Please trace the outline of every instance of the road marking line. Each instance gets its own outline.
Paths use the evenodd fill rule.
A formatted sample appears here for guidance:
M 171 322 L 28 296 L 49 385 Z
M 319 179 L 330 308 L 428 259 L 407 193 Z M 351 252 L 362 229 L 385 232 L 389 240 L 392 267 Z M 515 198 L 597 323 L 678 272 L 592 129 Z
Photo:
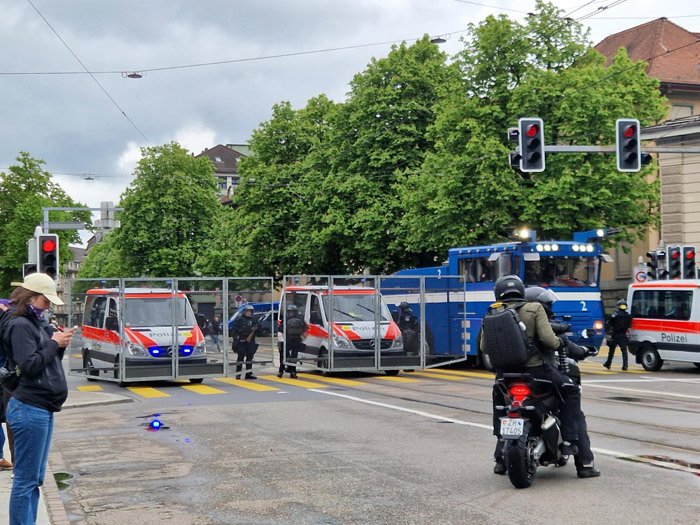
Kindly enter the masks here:
M 424 369 L 435 373 L 456 375 L 470 377 L 486 378 L 490 379 L 494 379 L 495 375 L 493 373 L 481 372 L 469 372 L 454 370 L 448 370 L 436 369 Z
M 255 381 L 248 381 L 231 378 L 225 377 L 227 378 L 215 378 L 215 380 L 234 386 L 256 391 L 278 391 L 279 389 L 275 387 L 253 382 Z
M 390 376 L 375 376 L 379 379 L 387 381 L 400 382 L 406 383 L 413 382 L 420 382 L 420 380 L 407 378 L 408 377 Z
M 214 388 L 206 385 L 200 384 L 192 384 L 188 385 L 182 385 L 182 388 L 199 394 L 206 395 L 219 394 L 223 394 L 227 393 L 226 391 Z
M 327 385 L 296 379 L 279 378 L 275 375 L 261 375 L 260 378 L 271 381 L 304 388 L 327 388 Z
M 301 377 L 330 383 L 345 386 L 364 386 L 368 384 L 368 383 L 352 380 L 337 378 L 319 376 L 314 374 L 302 373 L 297 374 Z
M 77 386 L 77 390 L 84 392 L 89 392 L 102 391 L 103 389 L 101 386 L 97 385 L 85 385 L 83 386 Z
M 170 394 L 163 392 L 151 387 L 127 387 L 128 390 L 140 396 L 147 398 L 170 397 Z
M 585 383 L 585 387 L 595 387 L 623 391 L 640 393 L 652 395 L 663 395 L 682 398 L 686 399 L 699 400 L 700 396 L 694 396 L 665 392 L 652 391 L 620 387 L 616 387 L 608 385 L 599 384 Z
M 444 374 L 440 374 L 430 373 L 427 371 L 422 371 L 420 372 L 416 371 L 410 374 L 413 375 L 427 377 L 434 379 L 448 380 L 453 381 L 468 381 L 471 379 L 468 377 L 459 376 L 455 376 Z

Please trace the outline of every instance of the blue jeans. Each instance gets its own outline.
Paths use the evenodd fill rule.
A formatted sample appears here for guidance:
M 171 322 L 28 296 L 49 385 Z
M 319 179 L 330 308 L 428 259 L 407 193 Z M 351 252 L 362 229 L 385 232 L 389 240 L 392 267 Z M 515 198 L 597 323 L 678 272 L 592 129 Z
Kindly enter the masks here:
M 53 412 L 23 403 L 12 397 L 9 402 L 7 409 L 6 420 L 14 436 L 14 480 L 11 493 L 9 509 L 10 515 L 10 525 L 33 525 L 36 521 L 37 511 L 40 494 L 39 487 L 43 484 L 53 430 L 54 418 Z
M 213 353 L 214 347 L 215 345 L 216 347 L 218 352 L 221 352 L 221 348 L 220 344 L 219 335 L 217 334 L 212 334 L 211 337 L 211 346 L 210 351 L 212 351 Z

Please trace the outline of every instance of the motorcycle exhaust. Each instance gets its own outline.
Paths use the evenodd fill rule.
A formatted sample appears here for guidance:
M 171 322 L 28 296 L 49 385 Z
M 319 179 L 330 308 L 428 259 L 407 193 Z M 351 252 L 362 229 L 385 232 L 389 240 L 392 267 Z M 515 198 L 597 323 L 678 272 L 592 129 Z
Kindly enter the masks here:
M 542 424 L 541 427 L 544 430 L 548 430 L 558 421 L 553 416 L 549 415 L 548 416 Z

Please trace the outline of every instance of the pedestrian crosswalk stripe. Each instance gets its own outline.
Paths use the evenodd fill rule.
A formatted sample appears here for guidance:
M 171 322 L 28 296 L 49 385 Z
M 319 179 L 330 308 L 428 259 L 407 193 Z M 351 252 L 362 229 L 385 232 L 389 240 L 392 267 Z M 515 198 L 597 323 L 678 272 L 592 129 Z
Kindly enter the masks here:
M 304 373 L 298 373 L 299 377 L 321 381 L 326 382 L 333 384 L 345 386 L 360 386 L 368 384 L 363 382 L 358 381 L 339 378 L 319 376 L 319 375 Z
M 379 379 L 396 382 L 402 382 L 406 383 L 411 382 L 420 382 L 420 380 L 416 379 L 412 379 L 407 377 L 397 376 L 375 376 Z
M 453 375 L 441 374 L 432 373 L 427 371 L 415 371 L 411 373 L 411 376 L 417 376 L 428 377 L 434 379 L 441 379 L 453 381 L 469 381 L 470 379 L 469 377 L 457 376 Z
M 262 375 L 258 377 L 266 380 L 304 388 L 327 388 L 328 385 L 306 381 L 300 379 L 284 378 L 279 378 L 275 375 Z
M 279 389 L 275 387 L 247 380 L 241 380 L 228 377 L 223 378 L 213 378 L 217 381 L 231 385 L 251 390 L 258 391 L 278 391 Z
M 200 384 L 192 384 L 188 385 L 182 385 L 182 388 L 199 394 L 206 395 L 219 394 L 223 394 L 227 393 L 226 391 L 214 388 L 206 385 Z
M 102 391 L 103 389 L 101 386 L 97 385 L 85 385 L 83 386 L 77 386 L 77 390 L 85 392 L 89 392 Z
M 468 372 L 456 370 L 445 370 L 432 368 L 424 370 L 440 374 L 449 374 L 461 376 L 471 377 L 486 378 L 492 379 L 496 376 L 492 373 L 486 372 Z
M 142 397 L 148 398 L 169 397 L 171 395 L 151 387 L 127 387 L 128 390 Z

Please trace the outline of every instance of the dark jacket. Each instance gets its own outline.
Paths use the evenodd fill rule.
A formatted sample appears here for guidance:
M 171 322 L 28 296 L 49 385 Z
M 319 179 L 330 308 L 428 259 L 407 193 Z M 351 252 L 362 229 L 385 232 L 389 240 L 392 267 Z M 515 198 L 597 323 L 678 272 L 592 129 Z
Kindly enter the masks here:
M 614 338 L 618 338 L 626 339 L 627 337 L 626 331 L 630 328 L 632 320 L 632 316 L 625 310 L 618 309 L 610 316 L 608 324 Z
M 251 333 L 258 328 L 257 320 L 254 316 L 248 317 L 244 314 L 241 314 L 235 322 L 233 331 L 234 333 L 234 342 L 239 341 L 245 341 Z M 251 339 L 251 343 L 255 341 L 255 333 Z
M 66 379 L 61 362 L 65 349 L 59 348 L 57 343 L 51 339 L 35 314 L 29 308 L 26 313 L 17 317 L 9 316 L 6 326 L 3 332 L 3 344 L 6 350 L 11 352 L 12 360 L 20 369 L 20 377 L 18 387 L 12 392 L 12 396 L 23 403 L 42 408 L 51 412 L 59 412 L 67 397 L 68 391 Z
M 278 333 L 283 334 L 289 322 L 296 323 L 297 325 L 295 330 L 287 330 L 286 342 L 288 346 L 294 346 L 302 344 L 303 339 L 303 333 L 308 330 L 308 326 L 301 317 L 293 316 L 295 317 L 286 317 L 278 328 Z M 294 332 L 296 333 L 289 333 Z

